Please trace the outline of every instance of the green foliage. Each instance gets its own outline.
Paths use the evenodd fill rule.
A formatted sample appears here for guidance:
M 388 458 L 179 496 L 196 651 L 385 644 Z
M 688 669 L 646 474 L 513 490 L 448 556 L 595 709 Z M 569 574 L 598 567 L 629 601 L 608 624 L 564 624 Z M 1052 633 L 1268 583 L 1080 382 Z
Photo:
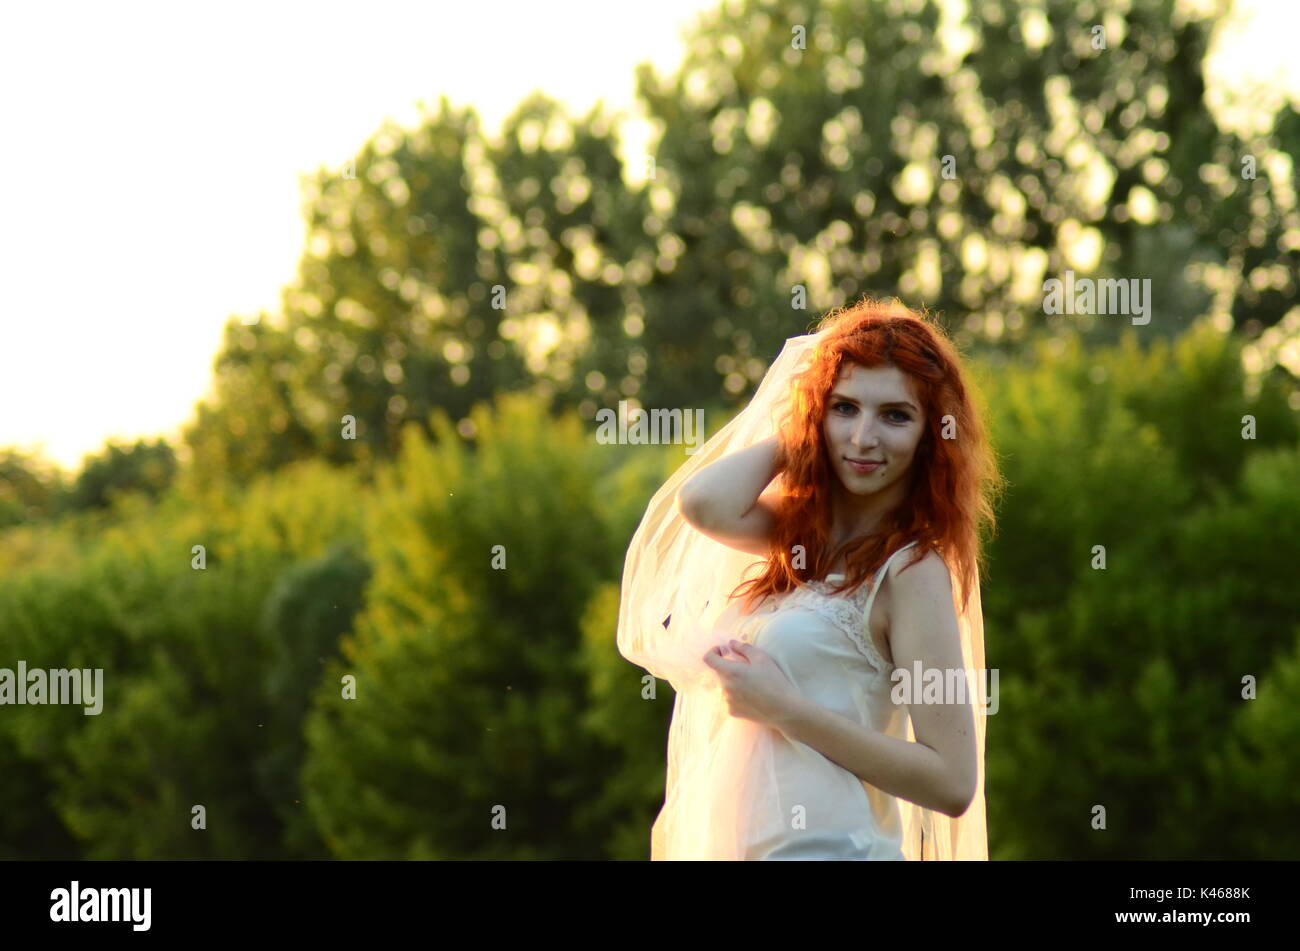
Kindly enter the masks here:
M 321 556 L 327 541 L 359 536 L 360 500 L 351 475 L 309 463 L 226 498 L 174 499 L 109 526 L 68 562 L 17 576 L 0 589 L 0 666 L 103 669 L 103 711 L 87 716 L 81 707 L 45 705 L 8 706 L 0 728 L 0 756 L 18 757 L 6 774 L 18 777 L 12 797 L 29 810 L 40 793 L 61 827 L 35 855 L 63 854 L 65 836 L 77 839 L 82 858 L 210 859 L 283 857 L 281 803 L 266 800 L 255 766 L 272 756 L 281 740 L 268 730 L 280 698 L 266 692 L 265 671 L 274 669 L 277 653 L 262 622 L 265 603 L 279 573 L 300 559 Z M 21 813 L 0 815 L 0 840 L 8 851 L 33 847 Z M 191 829 L 191 808 L 199 804 L 207 810 L 207 830 Z M 192 568 L 195 544 L 206 547 L 206 569 Z
M 0 854 L 12 857 L 153 858 L 644 858 L 662 795 L 671 692 L 615 652 L 621 560 L 648 498 L 683 460 L 683 447 L 599 445 L 593 427 L 525 395 L 505 394 L 458 430 L 445 415 L 407 431 L 403 452 L 366 488 L 355 471 L 302 463 L 244 485 L 183 486 L 153 502 L 140 494 L 103 512 L 8 531 L 24 549 L 0 591 L 0 666 L 104 668 L 105 709 L 98 717 L 70 707 L 9 707 L 0 723 L 0 766 L 10 778 L 0 798 Z M 1041 344 L 1022 361 L 976 365 L 1008 483 L 983 589 L 989 666 L 1000 669 L 1000 709 L 989 724 L 987 803 L 995 858 L 1287 857 L 1295 838 L 1260 830 L 1281 826 L 1294 807 L 1293 689 L 1299 633 L 1290 568 L 1300 555 L 1300 436 L 1282 387 L 1243 380 L 1235 338 L 1199 327 L 1170 346 Z M 194 804 L 207 807 L 208 830 L 189 827 Z M 1245 675 L 1258 679 L 1259 700 L 1241 698 Z M 1094 806 L 1106 807 L 1107 830 L 1090 828 Z M 191 568 L 195 544 L 206 546 L 207 569 Z M 342 698 L 343 676 L 356 677 L 357 699 Z M 506 830 L 492 829 L 493 807 L 505 807 Z M 1242 439 L 1245 415 L 1256 418 L 1256 439 Z
M 0 448 L 0 531 L 11 526 L 35 522 L 48 517 L 56 511 L 65 488 L 63 474 L 58 468 L 38 454 L 12 447 Z
M 258 773 L 265 798 L 273 805 L 285 828 L 285 849 L 296 857 L 318 859 L 330 857 L 305 810 L 299 777 L 306 750 L 301 727 L 309 705 L 311 693 L 322 678 L 327 663 L 338 656 L 341 638 L 352 630 L 354 618 L 362 609 L 364 592 L 371 571 L 356 545 L 345 539 L 321 556 L 306 561 L 284 572 L 267 599 L 263 625 L 273 653 L 264 682 L 268 719 L 265 738 L 268 751 L 258 762 Z
M 69 494 L 67 505 L 73 509 L 108 507 L 118 495 L 129 492 L 142 492 L 155 499 L 170 486 L 177 469 L 175 453 L 166 440 L 160 438 L 150 442 L 140 438 L 130 447 L 110 440 L 101 452 L 86 458 Z
M 1238 694 L 1245 673 L 1267 681 L 1297 623 L 1292 577 L 1300 549 L 1300 451 L 1294 414 L 1283 415 L 1275 391 L 1244 394 L 1238 345 L 1220 333 L 1196 331 L 1175 345 L 1141 351 L 1130 342 L 1111 351 L 1084 353 L 1078 346 L 1040 347 L 1031 368 L 1006 368 L 993 387 L 994 430 L 1010 482 L 983 592 L 988 666 L 1000 669 L 1001 709 L 989 722 L 988 806 L 991 847 L 998 858 L 1149 859 L 1249 857 L 1238 836 L 1251 822 L 1246 812 L 1210 815 L 1207 789 L 1234 747 L 1234 721 L 1257 723 Z M 1262 421 L 1256 441 L 1243 439 L 1241 417 L 1250 413 Z M 1300 768 L 1293 747 L 1271 751 L 1283 770 Z M 1107 808 L 1107 830 L 1090 828 L 1095 805 Z M 1288 793 L 1260 788 L 1280 809 Z M 1095 567 L 1095 546 L 1105 547 L 1105 568 Z
M 355 637 L 344 638 L 344 662 L 331 664 L 307 723 L 309 755 L 304 774 L 307 803 L 331 851 L 340 858 L 583 858 L 601 854 L 600 831 L 570 819 L 601 793 L 602 769 L 594 739 L 575 727 L 589 704 L 585 680 L 575 660 L 580 645 L 579 620 L 593 591 L 616 557 L 617 547 L 591 509 L 594 439 L 572 414 L 552 423 L 538 402 L 507 393 L 494 413 L 474 408 L 472 452 L 442 413 L 433 420 L 438 442 L 431 445 L 412 427 L 393 470 L 382 474 L 367 535 L 374 575 Z M 343 698 L 343 677 L 355 677 L 356 699 Z M 504 810 L 506 829 L 491 827 L 497 807 Z
M 676 696 L 670 685 L 624 660 L 612 647 L 611 633 L 617 630 L 620 589 L 616 583 L 604 584 L 593 597 L 582 623 L 583 638 L 580 661 L 588 679 L 591 703 L 578 724 L 601 742 L 607 753 L 602 757 L 603 795 L 584 805 L 583 820 L 603 830 L 604 858 L 619 860 L 644 860 L 649 858 L 651 827 L 663 802 L 666 774 L 666 739 Z
M 471 405 L 499 391 L 534 390 L 584 414 L 633 393 L 645 406 L 741 405 L 783 343 L 825 311 L 866 294 L 901 296 L 939 313 L 966 346 L 1017 348 L 1041 332 L 1114 341 L 1128 318 L 1046 315 L 1042 305 L 1044 278 L 1065 276 L 1150 280 L 1150 336 L 1174 337 L 1211 309 L 1248 336 L 1279 325 L 1294 305 L 1300 250 L 1287 170 L 1300 150 L 1300 113 L 1288 106 L 1269 132 L 1243 139 L 1218 127 L 1207 103 L 1204 57 L 1228 0 L 1191 14 L 1174 0 L 1043 0 L 1040 16 L 1017 0 L 981 0 L 945 28 L 938 0 L 745 1 L 721 3 L 698 18 L 679 71 L 659 77 L 647 63 L 635 70 L 639 105 L 661 132 L 646 155 L 619 157 L 614 118 L 599 107 L 578 118 L 541 96 L 530 96 L 506 119 L 499 137 L 484 137 L 473 112 L 443 102 L 411 130 L 386 124 L 356 152 L 351 175 L 322 168 L 304 195 L 308 246 L 280 313 L 250 328 L 232 319 L 217 367 L 216 392 L 186 436 L 202 471 L 246 474 L 317 453 L 338 463 L 391 457 L 408 422 L 424 428 L 435 406 L 460 422 Z M 344 414 L 358 420 L 357 445 L 337 438 Z
M 1300 851 L 1300 832 L 1294 820 L 1300 812 L 1300 788 L 1296 783 L 1296 750 L 1300 748 L 1300 719 L 1295 712 L 1295 698 L 1300 690 L 1300 626 L 1291 630 L 1291 649 L 1279 657 L 1269 673 L 1258 678 L 1258 699 L 1237 699 L 1228 739 L 1209 765 L 1209 814 L 1219 817 L 1234 833 L 1219 844 L 1218 853 L 1225 859 L 1293 860 Z

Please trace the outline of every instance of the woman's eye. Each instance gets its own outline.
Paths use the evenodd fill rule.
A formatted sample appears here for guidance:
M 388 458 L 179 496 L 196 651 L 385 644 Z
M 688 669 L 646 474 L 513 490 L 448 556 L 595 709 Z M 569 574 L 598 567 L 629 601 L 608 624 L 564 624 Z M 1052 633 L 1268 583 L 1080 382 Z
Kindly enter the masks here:
M 898 410 L 892 410 L 885 415 L 896 424 L 900 425 L 911 421 L 911 416 L 906 411 Z M 832 405 L 832 409 L 839 410 L 846 413 L 857 409 L 855 405 L 845 402 L 838 402 Z

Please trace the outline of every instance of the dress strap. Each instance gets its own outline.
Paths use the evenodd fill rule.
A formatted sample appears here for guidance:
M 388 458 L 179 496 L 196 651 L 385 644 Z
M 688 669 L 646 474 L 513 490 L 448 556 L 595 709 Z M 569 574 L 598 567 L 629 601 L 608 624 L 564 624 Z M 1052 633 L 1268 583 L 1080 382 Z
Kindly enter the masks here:
M 917 542 L 913 541 L 899 548 L 888 557 L 878 571 L 872 585 L 866 604 L 863 620 L 864 626 L 869 624 L 873 605 L 877 594 L 889 568 L 894 559 L 905 550 L 914 546 Z

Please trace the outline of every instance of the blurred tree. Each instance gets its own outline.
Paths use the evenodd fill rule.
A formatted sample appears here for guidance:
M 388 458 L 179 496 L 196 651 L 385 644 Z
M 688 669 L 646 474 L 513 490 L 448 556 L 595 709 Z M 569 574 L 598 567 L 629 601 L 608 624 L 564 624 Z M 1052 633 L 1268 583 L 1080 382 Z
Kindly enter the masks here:
M 212 488 L 228 477 L 238 483 L 260 471 L 277 469 L 291 462 L 315 455 L 323 435 L 310 430 L 296 409 L 287 378 L 299 356 L 288 334 L 270 325 L 262 314 L 259 322 L 249 325 L 233 320 L 226 324 L 223 346 L 214 363 L 213 399 L 198 403 L 195 419 L 185 426 L 182 434 L 191 457 L 184 481 L 193 488 Z M 341 432 L 341 423 L 332 432 Z
M 1295 699 L 1300 693 L 1300 627 L 1291 629 L 1292 647 L 1266 674 L 1243 670 L 1240 677 L 1253 676 L 1254 698 L 1241 698 L 1233 715 L 1232 736 L 1210 761 L 1207 811 L 1222 817 L 1222 824 L 1233 831 L 1218 845 L 1219 858 L 1238 860 L 1294 860 L 1300 853 L 1300 829 L 1293 819 L 1300 814 L 1300 788 L 1294 780 L 1297 773 L 1296 750 L 1300 750 L 1300 719 L 1295 712 Z M 1286 637 L 1285 630 L 1271 632 Z M 1246 686 L 1238 681 L 1243 695 Z
M 56 513 L 66 490 L 66 477 L 60 469 L 37 452 L 24 450 L 14 447 L 0 448 L 0 530 L 15 525 L 39 521 Z
M 0 588 L 0 657 L 24 659 L 30 668 L 81 668 L 102 670 L 102 711 L 89 717 L 76 705 L 25 705 L 8 708 L 0 721 L 0 770 L 15 766 L 13 787 L 3 798 L 16 812 L 0 816 L 0 851 L 49 858 L 67 855 L 69 837 L 86 859 L 272 859 L 310 854 L 290 800 L 279 802 L 276 767 L 293 748 L 285 739 L 284 717 L 293 717 L 297 686 L 284 677 L 284 653 L 296 653 L 318 634 L 263 622 L 284 617 L 286 590 L 306 583 L 298 572 L 339 542 L 358 540 L 365 499 L 353 475 L 313 462 L 288 468 L 276 479 L 261 477 L 217 505 L 168 498 L 145 509 L 124 506 L 123 515 L 66 552 L 60 563 L 13 573 Z M 207 829 L 192 828 L 192 808 L 206 809 Z M 205 548 L 205 567 L 195 568 L 194 545 Z M 279 608 L 267 609 L 268 596 L 278 589 Z M 276 583 L 285 569 L 295 573 L 282 587 Z M 354 597 L 340 585 L 335 603 Z M 35 808 L 43 793 L 49 810 Z M 310 668 L 293 674 L 314 679 Z
M 1229 0 L 1215 0 L 1195 14 L 1173 0 L 977 0 L 962 16 L 933 0 L 874 0 L 866 3 L 736 0 L 701 16 L 680 70 L 661 81 L 647 65 L 637 69 L 638 93 L 661 136 L 649 154 L 626 156 L 635 189 L 616 154 L 612 119 L 598 108 L 576 121 L 539 94 L 523 102 L 494 139 L 480 136 L 473 110 L 441 109 L 413 131 L 385 124 L 343 174 L 321 171 L 308 183 L 308 248 L 274 329 L 229 328 L 215 394 L 189 435 L 200 469 L 246 473 L 315 452 L 337 461 L 392 455 L 404 422 L 424 426 L 434 406 L 463 421 L 470 404 L 499 390 L 535 389 L 586 417 L 624 397 L 652 407 L 743 401 L 787 337 L 804 331 L 817 315 L 865 292 L 899 295 L 940 310 L 962 342 L 1014 348 L 1038 331 L 1115 338 L 1129 317 L 1046 315 L 1043 279 L 1066 276 L 1151 281 L 1149 340 L 1175 333 L 1207 310 L 1251 339 L 1280 321 L 1296 299 L 1300 230 L 1291 157 L 1300 153 L 1300 117 L 1292 108 L 1247 142 L 1218 127 L 1206 99 L 1205 53 Z M 344 415 L 357 418 L 356 440 L 339 438 Z
M 607 582 L 596 589 L 581 618 L 582 643 L 578 659 L 587 679 L 590 702 L 578 725 L 605 747 L 602 757 L 603 794 L 583 804 L 574 821 L 601 829 L 604 857 L 615 860 L 646 860 L 649 856 L 651 827 L 662 803 L 665 781 L 666 740 L 676 693 L 667 681 L 650 681 L 647 672 L 627 662 L 615 649 L 613 639 L 617 629 L 621 583 Z M 602 475 L 592 505 L 615 539 L 631 539 L 644 513 L 647 501 L 685 460 L 684 446 L 609 449 L 602 456 L 619 464 Z M 707 411 L 710 437 L 730 421 L 726 413 Z
M 199 470 L 244 475 L 316 453 L 337 462 L 387 458 L 396 451 L 402 424 L 412 421 L 425 428 L 431 408 L 441 407 L 459 421 L 474 401 L 519 385 L 525 379 L 520 356 L 507 343 L 513 329 L 502 325 L 505 304 L 493 288 L 507 284 L 504 252 L 480 246 L 476 198 L 470 188 L 487 170 L 471 167 L 475 122 L 472 113 L 451 110 L 444 97 L 438 112 L 414 133 L 387 125 L 366 144 L 344 174 L 321 171 L 306 181 L 307 247 L 295 283 L 284 291 L 282 320 L 263 319 L 249 328 L 232 319 L 217 370 L 216 392 L 186 434 Z M 344 417 L 354 418 L 354 436 L 344 439 Z
M 128 492 L 142 492 L 155 499 L 170 486 L 177 469 L 175 452 L 165 439 L 158 438 L 150 442 L 140 438 L 130 447 L 112 439 L 99 454 L 87 456 L 68 496 L 68 507 L 73 509 L 108 508 L 117 495 Z
M 598 858 L 604 854 L 603 829 L 594 822 L 605 776 L 600 744 L 581 724 L 590 703 L 586 677 L 578 662 L 583 610 L 617 557 L 606 528 L 591 511 L 593 456 L 604 451 L 572 414 L 551 425 L 543 403 L 513 393 L 499 399 L 495 415 L 480 405 L 472 413 L 477 451 L 471 454 L 444 414 L 435 416 L 436 444 L 428 444 L 417 427 L 408 427 L 404 448 L 392 472 L 382 476 L 368 538 L 374 574 L 355 636 L 344 637 L 343 661 L 330 664 L 307 722 L 308 757 L 303 775 L 307 804 L 334 856 L 345 859 Z M 355 700 L 343 696 L 344 675 L 355 677 Z
M 1040 343 L 1025 361 L 986 378 L 993 429 L 1010 486 L 989 553 L 989 576 L 982 589 L 988 665 L 999 670 L 1000 708 L 988 725 L 988 799 L 991 854 L 997 859 L 1222 859 L 1287 855 L 1282 839 L 1260 853 L 1245 800 L 1229 806 L 1229 789 L 1280 814 L 1292 793 L 1263 781 L 1300 770 L 1293 748 L 1272 748 L 1276 763 L 1253 774 L 1262 784 L 1250 792 L 1223 772 L 1258 744 L 1263 709 L 1275 710 L 1291 674 L 1278 669 L 1300 623 L 1291 577 L 1300 554 L 1300 429 L 1280 387 L 1269 384 L 1252 396 L 1245 391 L 1238 339 L 1203 325 L 1170 347 L 1140 352 L 1131 336 L 1116 348 L 1088 353 L 1076 339 Z M 1272 686 L 1257 716 L 1243 708 L 1240 679 L 1247 673 Z M 1106 807 L 1106 829 L 1092 828 L 1093 808 Z M 1259 420 L 1255 438 L 1246 437 L 1242 416 Z M 1294 727 L 1278 724 L 1268 730 L 1282 735 Z
M 1151 338 L 1176 332 L 1209 307 L 1254 336 L 1294 306 L 1300 259 L 1300 222 L 1290 157 L 1300 153 L 1300 115 L 1285 111 L 1273 132 L 1244 142 L 1218 128 L 1205 100 L 1204 53 L 1226 2 L 1193 16 L 1172 0 L 1042 0 L 972 0 L 961 20 L 924 0 L 780 3 L 748 0 L 723 4 L 701 17 L 680 71 L 662 82 L 642 66 L 637 85 L 663 135 L 657 146 L 659 176 L 650 189 L 658 218 L 646 224 L 662 252 L 653 281 L 638 290 L 641 312 L 651 315 L 641 345 L 655 362 L 640 396 L 648 405 L 675 405 L 718 387 L 739 395 L 755 384 L 785 338 L 804 329 L 807 318 L 871 290 L 940 308 L 963 344 L 994 342 L 1011 349 L 1039 330 L 1068 335 L 1087 329 L 1113 340 L 1126 317 L 1046 316 L 1042 281 L 1074 269 L 1078 277 L 1151 279 Z M 797 288 L 807 289 L 807 304 L 791 303 Z M 1243 177 L 1248 157 L 1259 176 Z
M 667 739 L 676 694 L 668 682 L 655 680 L 649 673 L 627 662 L 613 647 L 613 632 L 617 631 L 620 585 L 609 583 L 596 592 L 582 621 L 583 641 L 580 659 L 588 677 L 591 705 L 583 714 L 580 726 L 604 744 L 602 795 L 582 804 L 574 819 L 602 830 L 603 857 L 613 860 L 648 860 L 652 826 L 663 802 L 665 788 Z
M 266 798 L 284 822 L 284 849 L 289 857 L 314 859 L 329 858 L 329 854 L 307 812 L 299 778 L 305 752 L 302 727 L 312 692 L 321 681 L 327 663 L 338 656 L 341 637 L 353 629 L 353 619 L 362 609 L 369 567 L 353 542 L 345 539 L 320 556 L 306 561 L 284 573 L 268 597 L 263 623 L 274 655 L 264 681 L 268 714 L 265 741 L 267 752 L 258 760 L 257 771 Z
M 0 731 L 0 770 L 6 778 L 0 785 L 0 861 L 76 861 L 83 857 L 76 840 L 60 820 L 50 801 L 53 785 L 45 774 L 46 764 L 39 759 L 23 756 L 9 735 Z

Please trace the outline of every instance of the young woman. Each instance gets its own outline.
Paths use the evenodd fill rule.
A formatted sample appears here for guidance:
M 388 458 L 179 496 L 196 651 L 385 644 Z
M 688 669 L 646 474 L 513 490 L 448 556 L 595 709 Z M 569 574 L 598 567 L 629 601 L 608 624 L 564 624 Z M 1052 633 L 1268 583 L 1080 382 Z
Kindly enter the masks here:
M 988 858 L 984 814 L 983 630 L 979 599 L 980 529 L 994 525 L 993 499 L 1002 482 L 957 351 L 938 326 L 896 302 L 865 301 L 823 319 L 814 335 L 789 340 L 747 409 L 715 436 L 656 493 L 628 551 L 620 610 L 619 647 L 624 656 L 672 683 L 677 692 L 670 738 L 665 802 L 651 835 L 653 859 L 851 859 Z M 736 583 L 755 564 L 759 576 Z

